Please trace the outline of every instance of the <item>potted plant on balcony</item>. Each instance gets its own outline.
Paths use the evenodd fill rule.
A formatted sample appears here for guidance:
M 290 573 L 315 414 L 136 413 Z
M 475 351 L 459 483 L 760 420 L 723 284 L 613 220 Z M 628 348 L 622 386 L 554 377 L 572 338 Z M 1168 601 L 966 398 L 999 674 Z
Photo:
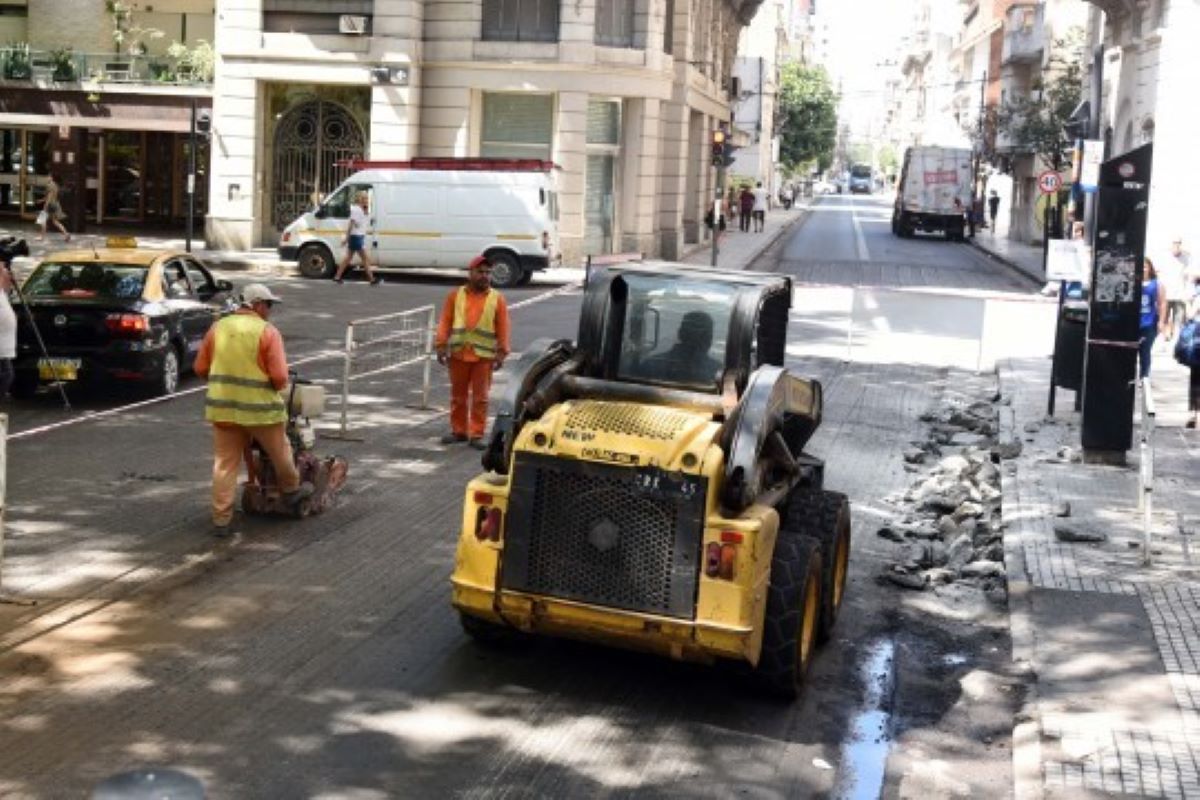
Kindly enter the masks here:
M 13 80 L 27 80 L 31 78 L 32 74 L 29 45 L 25 43 L 12 43 L 4 50 L 3 71 L 3 78 Z
M 77 72 L 72 48 L 67 48 L 51 50 L 49 55 L 53 69 L 52 79 L 57 82 L 71 82 L 77 80 Z

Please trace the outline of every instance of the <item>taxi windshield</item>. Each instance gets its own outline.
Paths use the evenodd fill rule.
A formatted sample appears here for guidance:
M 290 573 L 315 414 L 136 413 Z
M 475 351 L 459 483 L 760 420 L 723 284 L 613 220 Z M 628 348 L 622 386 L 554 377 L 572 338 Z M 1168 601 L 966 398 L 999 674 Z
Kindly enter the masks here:
M 619 378 L 663 384 L 700 391 L 718 392 L 724 368 L 726 344 L 730 322 L 738 290 L 730 284 L 699 281 L 680 287 L 679 282 L 653 276 L 627 275 L 628 299 L 618 370 Z
M 27 297 L 42 297 L 116 299 L 137 299 L 142 295 L 147 269 L 142 266 L 95 262 L 78 263 L 64 262 L 42 263 L 21 288 Z

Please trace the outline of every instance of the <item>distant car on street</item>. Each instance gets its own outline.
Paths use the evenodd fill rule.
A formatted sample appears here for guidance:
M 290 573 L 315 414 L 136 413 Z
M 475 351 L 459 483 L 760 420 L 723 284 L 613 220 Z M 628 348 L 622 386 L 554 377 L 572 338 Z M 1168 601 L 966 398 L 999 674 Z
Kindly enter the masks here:
M 853 194 L 861 193 L 870 194 L 874 189 L 873 169 L 868 165 L 862 164 L 856 164 L 850 168 L 849 183 L 849 191 Z
M 25 280 L 21 290 L 47 351 L 43 353 L 23 308 L 15 301 L 18 324 L 18 344 L 12 395 L 21 398 L 31 397 L 40 385 L 57 381 L 66 384 L 138 384 L 157 396 L 176 392 L 181 372 L 190 370 L 203 337 L 222 312 L 233 309 L 232 283 L 215 279 L 207 267 L 189 253 L 138 248 L 133 239 L 109 240 L 107 248 L 61 251 L 46 258 Z

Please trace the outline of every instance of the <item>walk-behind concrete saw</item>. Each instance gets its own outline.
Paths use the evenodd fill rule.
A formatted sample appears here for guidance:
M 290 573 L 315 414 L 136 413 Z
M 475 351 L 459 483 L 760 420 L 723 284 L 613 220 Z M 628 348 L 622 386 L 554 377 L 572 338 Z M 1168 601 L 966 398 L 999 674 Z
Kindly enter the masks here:
M 301 481 L 310 483 L 314 489 L 312 495 L 295 505 L 288 504 L 279 489 L 274 467 L 266 453 L 256 441 L 246 452 L 248 479 L 243 485 L 242 508 L 247 514 L 276 514 L 301 518 L 321 513 L 333 506 L 338 492 L 345 483 L 348 470 L 348 461 L 340 455 L 321 457 L 315 453 L 316 433 L 311 421 L 325 411 L 325 389 L 300 378 L 293 371 L 287 395 L 288 417 L 286 431 Z

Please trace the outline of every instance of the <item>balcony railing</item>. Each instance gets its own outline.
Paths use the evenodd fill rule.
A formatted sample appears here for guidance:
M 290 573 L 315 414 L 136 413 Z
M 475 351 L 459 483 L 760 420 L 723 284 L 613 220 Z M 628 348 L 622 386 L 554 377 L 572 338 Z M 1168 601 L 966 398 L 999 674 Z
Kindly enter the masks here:
M 1002 52 L 1002 63 L 1035 62 L 1041 61 L 1045 44 L 1044 7 L 1041 3 L 1020 3 L 1013 6 L 1008 10 Z
M 162 85 L 212 85 L 211 68 L 199 66 L 188 56 L 176 57 L 164 55 L 131 55 L 107 53 L 79 53 L 69 50 L 37 50 L 17 45 L 0 48 L 0 79 L 8 81 L 27 81 L 72 84 L 77 83 L 157 84 Z

